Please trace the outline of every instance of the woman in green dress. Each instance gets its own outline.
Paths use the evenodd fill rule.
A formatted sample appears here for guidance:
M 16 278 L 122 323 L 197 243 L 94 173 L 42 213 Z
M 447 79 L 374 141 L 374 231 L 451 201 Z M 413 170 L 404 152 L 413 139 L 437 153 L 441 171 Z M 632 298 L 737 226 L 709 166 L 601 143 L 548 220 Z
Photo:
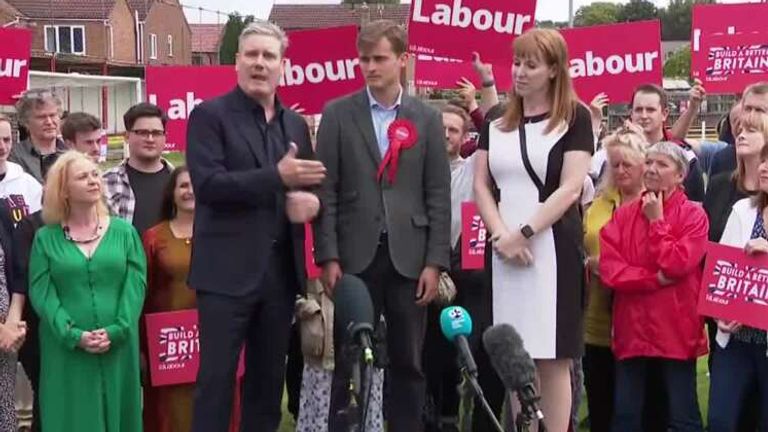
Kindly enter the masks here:
M 146 291 L 146 261 L 139 235 L 127 221 L 109 217 L 102 200 L 102 183 L 98 167 L 85 156 L 76 152 L 68 152 L 61 156 L 49 171 L 46 184 L 43 217 L 47 225 L 37 232 L 30 256 L 30 300 L 41 321 L 39 331 L 41 358 L 40 398 L 42 430 L 49 432 L 142 432 L 139 359 L 138 322 Z

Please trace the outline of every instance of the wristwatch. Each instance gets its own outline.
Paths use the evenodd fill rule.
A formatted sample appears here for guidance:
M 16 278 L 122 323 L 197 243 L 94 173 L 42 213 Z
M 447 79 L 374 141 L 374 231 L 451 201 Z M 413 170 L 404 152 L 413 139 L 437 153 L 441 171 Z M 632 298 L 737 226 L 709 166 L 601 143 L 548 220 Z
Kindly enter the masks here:
M 495 85 L 495 80 L 493 79 L 492 79 L 485 81 L 485 79 L 482 83 L 482 87 L 484 88 L 488 88 L 491 87 Z
M 525 224 L 527 225 L 522 226 L 520 229 L 521 234 L 527 239 L 529 239 L 534 236 L 535 233 L 531 227 L 532 226 Z

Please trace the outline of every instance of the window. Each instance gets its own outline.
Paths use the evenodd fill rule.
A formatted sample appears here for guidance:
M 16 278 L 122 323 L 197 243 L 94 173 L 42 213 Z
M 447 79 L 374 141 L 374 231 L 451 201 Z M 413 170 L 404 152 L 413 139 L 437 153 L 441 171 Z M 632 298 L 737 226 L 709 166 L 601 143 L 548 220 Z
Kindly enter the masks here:
M 167 39 L 168 49 L 168 55 L 169 57 L 173 57 L 173 37 L 172 35 L 168 35 Z
M 192 64 L 195 65 L 203 65 L 203 59 L 202 55 L 198 54 L 193 54 L 192 57 Z
M 45 51 L 58 53 L 84 55 L 85 53 L 85 45 L 84 26 L 45 26 L 44 39 Z
M 158 53 L 157 39 L 157 35 L 155 34 L 150 34 L 150 59 L 157 59 Z

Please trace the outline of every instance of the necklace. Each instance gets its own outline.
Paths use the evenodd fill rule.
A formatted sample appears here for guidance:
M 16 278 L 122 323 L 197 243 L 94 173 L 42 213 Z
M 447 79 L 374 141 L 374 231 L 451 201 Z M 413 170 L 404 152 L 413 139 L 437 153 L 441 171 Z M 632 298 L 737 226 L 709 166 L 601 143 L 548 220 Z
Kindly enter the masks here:
M 86 244 L 91 243 L 97 240 L 101 237 L 101 231 L 102 227 L 100 219 L 97 215 L 97 222 L 94 228 L 93 232 L 91 236 L 83 239 L 76 239 L 71 236 L 70 228 L 68 225 L 64 225 L 63 228 L 64 235 L 67 240 L 77 244 Z
M 188 236 L 181 234 L 183 230 L 181 230 L 177 223 L 173 223 L 176 221 L 172 219 L 169 223 L 169 227 L 173 236 L 179 239 L 184 241 L 185 245 L 190 245 L 192 240 L 191 236 L 192 235 Z

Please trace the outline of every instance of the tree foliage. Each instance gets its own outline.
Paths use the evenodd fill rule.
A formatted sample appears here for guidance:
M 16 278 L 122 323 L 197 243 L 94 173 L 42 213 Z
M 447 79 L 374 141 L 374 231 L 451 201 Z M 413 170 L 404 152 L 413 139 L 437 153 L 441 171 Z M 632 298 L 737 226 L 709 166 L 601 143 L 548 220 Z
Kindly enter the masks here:
M 669 78 L 681 78 L 686 79 L 691 76 L 691 50 L 690 45 L 686 45 L 686 46 L 674 52 L 667 60 L 664 64 L 663 75 Z
M 621 6 L 615 3 L 598 1 L 581 7 L 576 12 L 574 18 L 574 26 L 579 27 L 613 23 L 617 22 Z
M 225 26 L 219 53 L 220 60 L 220 64 L 235 64 L 235 55 L 238 50 L 238 38 L 243 29 L 250 23 L 254 21 L 254 16 L 250 15 L 246 16 L 242 16 L 237 13 L 234 13 L 230 15 Z
M 617 15 L 617 22 L 628 22 L 650 20 L 658 18 L 659 12 L 655 5 L 651 2 L 647 0 L 630 0 L 629 3 L 620 6 L 620 9 Z

